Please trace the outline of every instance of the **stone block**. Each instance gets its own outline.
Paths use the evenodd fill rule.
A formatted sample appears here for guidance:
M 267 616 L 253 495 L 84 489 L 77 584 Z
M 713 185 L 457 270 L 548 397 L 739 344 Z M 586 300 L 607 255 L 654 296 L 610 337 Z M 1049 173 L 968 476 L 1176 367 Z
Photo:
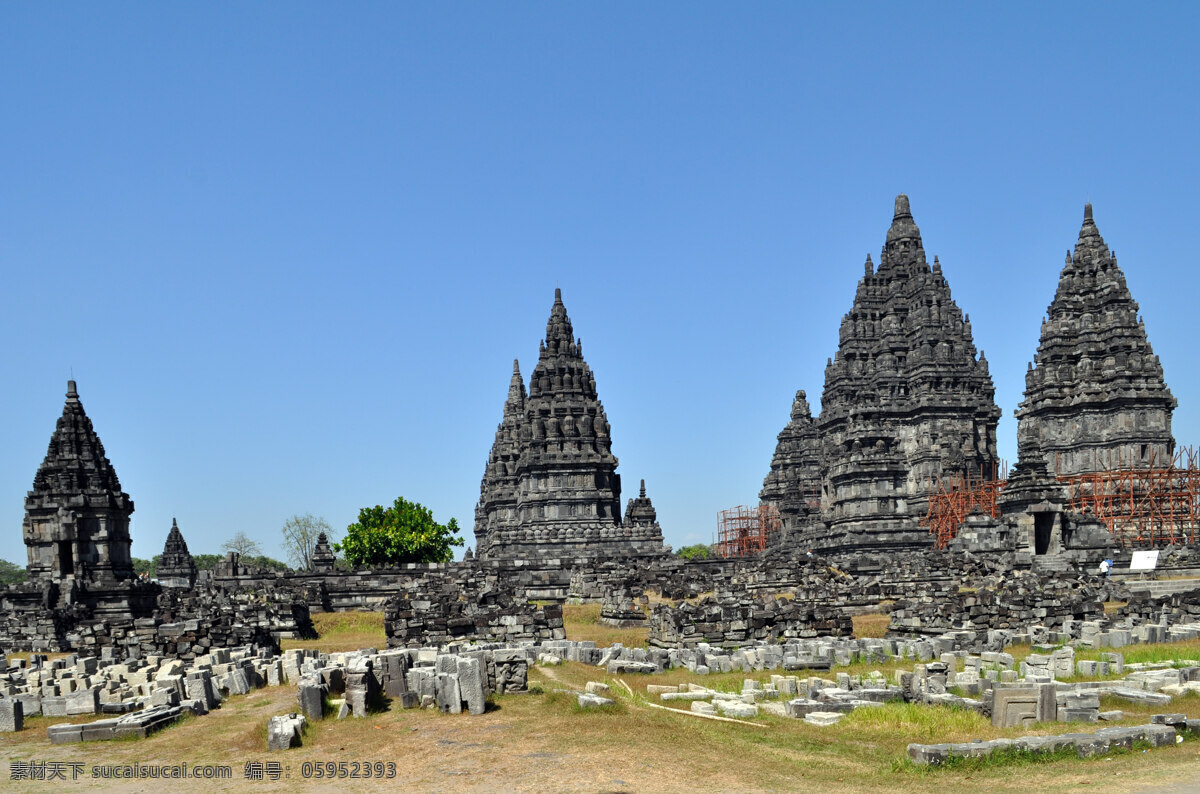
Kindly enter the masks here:
M 835 724 L 843 718 L 846 714 L 838 712 L 829 712 L 818 711 L 805 714 L 804 720 L 806 723 L 821 726 L 826 726 Z
M 298 685 L 298 700 L 300 711 L 310 720 L 320 720 L 324 718 L 324 703 L 326 692 L 326 688 L 324 684 L 312 678 L 303 678 Z
M 65 696 L 65 715 L 70 716 L 95 714 L 100 712 L 99 688 L 89 688 Z
M 467 704 L 469 713 L 473 715 L 479 715 L 484 713 L 486 709 L 486 676 L 478 658 L 459 657 L 457 664 L 457 673 L 460 695 Z
M 14 698 L 5 697 L 0 699 L 0 732 L 16 732 L 23 729 L 24 705 L 22 701 Z
M 301 734 L 305 723 L 305 718 L 301 715 L 294 713 L 290 713 L 286 715 L 271 717 L 268 722 L 268 751 L 284 750 L 302 746 Z
M 1037 721 L 1039 708 L 1039 691 L 1032 688 L 996 688 L 993 693 L 992 722 L 993 726 L 1002 728 L 1031 726 Z

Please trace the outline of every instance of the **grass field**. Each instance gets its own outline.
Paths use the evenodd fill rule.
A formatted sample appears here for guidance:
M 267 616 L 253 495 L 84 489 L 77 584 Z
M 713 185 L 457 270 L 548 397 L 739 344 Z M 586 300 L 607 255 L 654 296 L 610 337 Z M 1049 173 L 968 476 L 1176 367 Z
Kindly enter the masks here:
M 366 718 L 314 723 L 301 748 L 268 756 L 264 728 L 268 717 L 296 709 L 294 686 L 267 688 L 230 700 L 207 717 L 190 718 L 145 740 L 53 746 L 46 739 L 45 726 L 62 720 L 31 719 L 20 734 L 0 734 L 0 754 L 9 761 L 81 762 L 85 776 L 98 764 L 229 764 L 234 775 L 230 781 L 78 781 L 67 788 L 100 786 L 123 791 L 347 790 L 484 791 L 887 791 L 901 792 L 940 791 L 952 787 L 974 791 L 1076 791 L 1087 787 L 1110 792 L 1155 789 L 1197 773 L 1200 742 L 1100 759 L 1005 759 L 1000 763 L 931 770 L 915 768 L 903 761 L 908 742 L 961 741 L 1018 735 L 1019 731 L 994 729 L 986 719 L 963 710 L 896 704 L 854 712 L 836 726 L 820 728 L 799 721 L 763 715 L 752 720 L 758 727 L 700 719 L 681 711 L 653 708 L 660 701 L 646 695 L 646 685 L 694 682 L 735 692 L 748 676 L 769 682 L 770 673 L 695 676 L 681 669 L 654 676 L 621 676 L 633 693 L 600 669 L 572 663 L 530 671 L 531 694 L 497 697 L 485 716 L 445 715 L 429 710 L 388 710 Z M 313 616 L 323 639 L 288 645 L 336 650 L 384 645 L 381 616 L 365 612 Z M 319 781 L 304 778 L 305 763 L 394 761 L 396 776 L 385 784 L 363 780 Z M 641 645 L 645 630 L 615 630 L 596 622 L 597 606 L 566 607 L 564 616 L 570 638 Z M 579 710 L 572 693 L 591 680 L 609 682 L 619 704 L 600 711 Z M 246 762 L 279 761 L 284 779 L 251 783 L 243 778 Z M 1200 643 L 1127 648 L 1152 660 L 1200 652 Z M 1106 700 L 1102 707 L 1125 710 L 1127 724 L 1146 722 L 1152 710 Z M 6 791 L 51 791 L 55 784 L 12 782 L 1 769 Z M 1169 709 L 1200 718 L 1200 697 L 1178 698 Z M 1037 726 L 1042 733 L 1090 730 L 1091 726 L 1053 724 Z M 856 665 L 849 672 L 891 671 L 902 664 Z

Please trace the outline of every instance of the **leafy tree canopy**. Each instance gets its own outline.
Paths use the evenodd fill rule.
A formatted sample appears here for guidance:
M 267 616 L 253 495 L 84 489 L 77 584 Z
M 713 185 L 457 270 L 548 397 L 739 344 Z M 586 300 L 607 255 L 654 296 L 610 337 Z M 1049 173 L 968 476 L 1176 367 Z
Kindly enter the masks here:
M 710 546 L 706 544 L 693 544 L 695 545 L 685 546 L 680 548 L 676 551 L 676 555 L 686 560 L 701 560 L 708 559 L 714 556 Z
M 360 510 L 358 522 L 347 527 L 345 539 L 333 547 L 342 553 L 352 566 L 361 566 L 418 562 L 447 562 L 453 558 L 452 547 L 463 545 L 456 519 L 452 518 L 444 526 L 435 522 L 431 511 L 420 504 L 398 497 L 391 507 L 374 506 Z
M 6 560 L 0 559 L 0 586 L 23 583 L 27 578 L 27 572 L 26 568 Z

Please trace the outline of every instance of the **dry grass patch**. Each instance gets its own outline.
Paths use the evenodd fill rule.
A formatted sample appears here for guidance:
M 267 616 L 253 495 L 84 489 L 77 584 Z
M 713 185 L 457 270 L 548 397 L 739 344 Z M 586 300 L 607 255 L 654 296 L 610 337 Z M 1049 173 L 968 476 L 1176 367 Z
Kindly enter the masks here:
M 318 649 L 325 652 L 340 652 L 357 650 L 372 647 L 382 649 L 387 647 L 387 640 L 384 628 L 384 614 L 380 612 L 356 612 L 343 612 L 315 613 L 311 617 L 319 637 L 314 640 L 288 639 L 281 642 L 282 649 Z
M 645 647 L 649 634 L 649 628 L 634 628 L 624 629 L 612 627 L 600 622 L 601 604 L 564 604 L 563 609 L 564 628 L 568 639 L 578 641 L 592 640 L 600 647 L 620 643 L 626 647 Z
M 889 614 L 860 614 L 852 617 L 855 636 L 859 638 L 884 638 L 891 619 Z

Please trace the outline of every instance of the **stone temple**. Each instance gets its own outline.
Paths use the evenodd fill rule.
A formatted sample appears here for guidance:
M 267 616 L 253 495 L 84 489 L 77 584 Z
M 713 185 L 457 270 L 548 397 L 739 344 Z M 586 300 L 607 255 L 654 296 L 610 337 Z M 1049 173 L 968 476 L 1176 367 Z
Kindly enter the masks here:
M 880 550 L 920 547 L 930 544 L 928 532 L 917 525 L 927 508 L 930 482 L 955 472 L 991 478 L 997 469 L 996 427 L 1000 414 L 985 356 L 974 347 L 970 321 L 955 303 L 937 258 L 930 267 L 906 195 L 900 194 L 877 269 L 868 255 L 851 311 L 843 317 L 838 351 L 827 363 L 821 413 L 810 429 L 799 405 L 781 441 L 761 498 L 800 526 L 798 541 L 825 551 Z M 821 521 L 814 521 L 811 509 L 799 511 L 797 499 L 811 490 L 815 471 L 814 438 L 820 438 Z
M 1115 257 L 1109 250 L 1094 223 L 1092 208 L 1088 203 L 1074 253 L 1068 253 L 1056 293 L 1043 323 L 1037 353 L 1026 374 L 1025 398 L 1017 410 L 1019 459 L 1029 464 L 1040 458 L 1052 474 L 1071 475 L 1115 467 L 1166 466 L 1175 448 L 1171 430 L 1172 413 L 1177 403 L 1165 383 L 1163 368 L 1148 340 L 1146 329 Z
M 618 461 L 612 450 L 609 424 L 597 393 L 595 377 L 583 357 L 581 340 L 576 339 L 561 296 L 558 288 L 527 393 L 516 361 L 500 422 L 481 483 L 481 495 L 476 510 L 477 555 L 480 559 L 578 556 L 662 554 L 662 535 L 644 491 L 627 521 L 622 521 L 620 506 L 620 475 L 616 473 Z
M 1038 350 L 1027 371 L 1024 399 L 1016 411 L 1019 460 L 998 501 L 1005 521 L 992 527 L 981 525 L 976 535 L 985 544 L 997 545 L 991 536 L 1006 533 L 1013 547 L 1034 556 L 1084 553 L 1112 542 L 1107 530 L 1089 525 L 1094 517 L 1067 511 L 1067 489 L 1055 479 L 1110 470 L 1169 466 L 1175 448 L 1170 422 L 1176 402 L 1164 380 L 1163 366 L 1149 344 L 1147 333 L 1122 272 L 1095 225 L 1091 204 L 1087 204 L 1074 253 L 1068 252 L 1055 295 L 1042 326 Z
M 822 466 L 821 440 L 804 390 L 796 393 L 789 422 L 779 435 L 770 470 L 764 481 L 759 500 L 777 507 L 782 522 L 784 535 L 820 521 L 821 492 L 823 471 Z
M 134 507 L 133 501 L 122 489 L 116 473 L 80 401 L 75 380 L 68 381 L 65 407 L 50 440 L 46 457 L 36 472 L 32 488 L 25 501 L 26 514 L 23 527 L 30 579 L 71 580 L 102 585 L 113 584 L 133 578 L 129 524 Z

